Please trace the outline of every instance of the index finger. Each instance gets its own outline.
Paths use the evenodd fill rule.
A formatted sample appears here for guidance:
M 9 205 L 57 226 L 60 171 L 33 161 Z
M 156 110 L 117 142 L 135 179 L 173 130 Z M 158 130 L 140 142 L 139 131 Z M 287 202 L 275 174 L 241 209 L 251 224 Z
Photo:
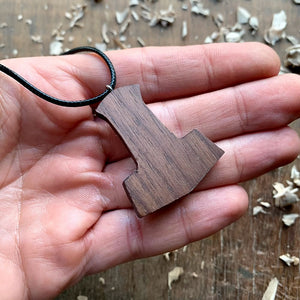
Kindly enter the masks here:
M 140 84 L 143 98 L 145 102 L 152 102 L 190 96 L 220 89 L 225 87 L 232 86 L 245 82 L 256 80 L 273 76 L 278 74 L 280 65 L 279 59 L 275 52 L 269 47 L 259 43 L 244 43 L 242 44 L 221 44 L 203 45 L 179 47 L 155 47 L 114 51 L 107 53 L 116 68 L 117 76 L 117 86 L 121 86 L 135 84 Z M 85 57 L 86 72 L 81 77 L 83 82 L 85 82 L 94 93 L 99 93 L 99 76 L 94 76 L 95 72 L 102 75 L 104 71 L 99 70 L 99 61 L 91 65 L 90 58 Z M 78 62 L 79 69 L 82 62 Z M 105 81 L 109 81 L 108 77 Z
M 140 84 L 143 99 L 147 103 L 191 96 L 208 92 L 243 83 L 273 76 L 278 74 L 280 65 L 279 59 L 275 52 L 269 47 L 259 43 L 226 44 L 220 44 L 201 45 L 178 47 L 155 47 L 127 49 L 107 52 L 108 56 L 112 61 L 117 73 L 117 87 L 134 84 Z M 90 98 L 102 93 L 106 85 L 110 82 L 109 73 L 106 66 L 100 58 L 95 55 L 78 54 L 69 56 L 51 57 L 23 58 L 22 64 L 13 59 L 5 62 L 6 65 L 39 87 L 41 76 L 47 81 L 47 85 L 43 91 L 52 95 L 54 86 L 57 91 L 56 97 L 60 98 L 60 92 L 64 96 L 61 91 L 68 90 L 67 79 L 74 84 L 74 80 L 81 91 L 80 95 L 72 95 L 72 99 L 84 96 Z M 56 80 L 63 77 L 63 81 Z

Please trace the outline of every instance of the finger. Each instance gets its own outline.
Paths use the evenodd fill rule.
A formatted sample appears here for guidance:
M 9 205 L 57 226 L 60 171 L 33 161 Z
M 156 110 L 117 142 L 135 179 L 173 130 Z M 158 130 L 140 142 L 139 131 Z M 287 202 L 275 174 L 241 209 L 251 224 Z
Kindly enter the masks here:
M 300 91 L 300 76 L 293 74 L 288 74 L 243 84 L 233 87 L 185 99 L 152 104 L 149 106 L 156 116 L 176 135 L 180 137 L 185 135 L 193 129 L 197 129 L 208 137 L 214 141 L 250 132 L 260 131 L 274 129 L 285 126 L 300 117 L 300 103 L 299 99 Z
M 178 97 L 184 97 L 210 91 L 245 82 L 272 76 L 278 74 L 280 63 L 277 55 L 268 47 L 258 43 L 245 43 L 243 44 L 219 44 L 163 48 L 159 47 L 114 51 L 107 53 L 114 65 L 117 73 L 117 85 L 121 86 L 133 84 L 140 84 L 143 97 L 146 102 L 150 102 Z M 104 63 L 95 55 L 78 54 L 69 56 L 50 58 L 23 59 L 23 64 L 18 60 L 9 60 L 4 63 L 18 72 L 38 87 L 42 84 L 46 92 L 53 93 L 57 97 L 62 97 L 70 100 L 80 96 L 91 97 L 102 92 L 110 81 L 109 73 Z M 74 84 L 74 79 L 82 89 L 77 89 L 78 96 L 73 90 L 68 89 L 68 82 Z
M 87 272 L 94 273 L 124 262 L 138 258 L 152 256 L 172 250 L 176 249 L 191 242 L 202 239 L 216 232 L 236 220 L 244 213 L 247 208 L 247 195 L 241 187 L 235 186 L 230 186 L 217 189 L 205 191 L 190 195 L 163 210 L 141 219 L 137 218 L 133 210 L 117 210 L 104 214 L 86 238 L 90 245 L 88 257 Z
M 226 152 L 212 170 L 207 175 L 195 190 L 202 190 L 226 185 L 235 184 L 251 179 L 278 167 L 286 164 L 294 160 L 300 152 L 300 143 L 299 138 L 296 132 L 289 128 L 284 128 L 274 131 L 248 134 L 234 138 L 221 141 L 216 144 Z M 106 208 L 108 210 L 119 208 L 127 208 L 132 206 L 126 195 L 122 183 L 136 168 L 132 160 L 128 159 L 120 161 L 107 166 L 105 170 L 113 180 L 115 189 L 114 192 L 118 197 L 111 197 Z
M 163 100 L 178 97 L 188 96 L 206 92 L 241 83 L 271 76 L 278 74 L 280 64 L 277 55 L 270 48 L 258 43 L 250 43 L 248 44 L 219 44 L 195 46 L 161 48 L 162 47 L 132 49 L 124 51 L 109 52 L 109 55 L 117 71 L 117 85 L 121 86 L 135 84 L 140 84 L 143 98 L 145 102 L 153 102 L 156 100 Z M 94 81 L 96 77 L 91 78 L 88 71 L 82 81 L 83 82 L 89 83 L 90 90 L 94 91 L 95 86 L 99 85 L 99 80 Z
M 287 164 L 296 159 L 300 152 L 300 142 L 298 134 L 292 129 L 287 127 L 273 131 L 248 134 L 216 143 L 226 152 L 222 158 L 203 180 L 195 190 L 200 190 L 225 185 L 239 183 L 259 176 L 271 170 Z

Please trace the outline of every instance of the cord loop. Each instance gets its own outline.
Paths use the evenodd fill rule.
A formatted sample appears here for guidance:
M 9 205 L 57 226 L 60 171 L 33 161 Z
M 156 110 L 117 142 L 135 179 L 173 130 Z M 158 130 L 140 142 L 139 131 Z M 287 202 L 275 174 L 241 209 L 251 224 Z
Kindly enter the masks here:
M 47 101 L 54 104 L 67 107 L 78 107 L 90 105 L 101 101 L 115 88 L 116 84 L 116 73 L 113 65 L 109 58 L 101 51 L 93 47 L 85 46 L 81 46 L 83 47 L 78 47 L 61 54 L 64 55 L 69 55 L 74 54 L 80 52 L 93 52 L 99 55 L 104 61 L 108 67 L 110 72 L 111 78 L 110 84 L 106 85 L 106 89 L 103 93 L 92 98 L 82 100 L 74 101 L 69 101 L 56 98 L 49 95 L 34 86 L 21 76 L 15 72 L 4 65 L 0 64 L 0 71 L 11 77 L 23 86 L 34 94 Z

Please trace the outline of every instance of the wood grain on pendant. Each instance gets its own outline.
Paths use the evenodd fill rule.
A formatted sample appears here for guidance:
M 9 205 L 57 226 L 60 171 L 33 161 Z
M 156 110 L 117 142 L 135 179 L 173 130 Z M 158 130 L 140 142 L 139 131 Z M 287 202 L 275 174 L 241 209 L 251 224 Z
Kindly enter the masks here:
M 142 217 L 157 210 L 190 193 L 198 184 L 223 154 L 224 152 L 211 141 L 195 129 L 182 138 L 178 138 L 165 127 L 154 115 L 148 108 L 143 101 L 138 84 L 119 88 L 111 92 L 99 105 L 96 111 L 100 116 L 108 121 L 121 137 L 131 153 L 137 164 L 137 170 L 126 179 L 123 184 L 128 196 L 132 202 L 134 206 L 138 216 Z

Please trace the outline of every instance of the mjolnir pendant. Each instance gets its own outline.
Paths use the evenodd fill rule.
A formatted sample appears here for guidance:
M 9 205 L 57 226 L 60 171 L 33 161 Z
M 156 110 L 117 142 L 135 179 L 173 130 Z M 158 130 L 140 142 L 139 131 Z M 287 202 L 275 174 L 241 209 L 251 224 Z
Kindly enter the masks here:
M 128 196 L 132 202 L 138 216 L 142 217 L 157 210 L 190 193 L 199 183 L 224 153 L 221 149 L 197 130 L 192 131 L 182 138 L 178 138 L 165 127 L 154 115 L 143 102 L 138 84 L 119 88 L 111 92 L 99 105 L 96 111 L 99 116 L 107 120 L 120 136 L 130 151 L 137 165 L 137 170 L 126 179 L 123 184 Z

